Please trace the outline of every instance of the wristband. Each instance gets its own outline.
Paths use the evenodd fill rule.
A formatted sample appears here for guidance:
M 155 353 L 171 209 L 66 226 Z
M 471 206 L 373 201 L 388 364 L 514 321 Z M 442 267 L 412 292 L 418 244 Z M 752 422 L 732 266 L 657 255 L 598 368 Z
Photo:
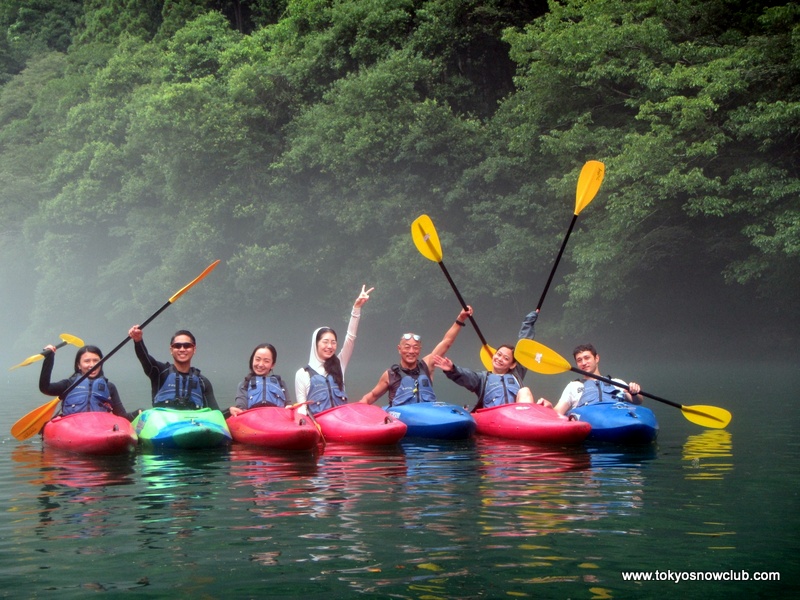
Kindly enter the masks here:
M 455 320 L 455 324 L 456 324 L 462 327 L 465 327 L 466 323 L 458 320 Z

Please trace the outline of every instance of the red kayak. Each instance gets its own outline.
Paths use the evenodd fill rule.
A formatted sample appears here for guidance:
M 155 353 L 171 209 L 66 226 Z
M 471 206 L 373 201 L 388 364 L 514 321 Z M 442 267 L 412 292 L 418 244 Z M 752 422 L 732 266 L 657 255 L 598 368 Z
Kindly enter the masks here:
M 138 438 L 132 427 L 131 423 L 126 419 L 106 412 L 84 412 L 63 416 L 59 416 L 46 423 L 43 430 L 43 437 L 45 444 L 59 449 L 86 454 L 119 454 L 131 451 L 136 447 Z
M 320 440 L 320 433 L 310 417 L 299 413 L 296 409 L 289 409 L 281 407 L 257 407 L 245 411 L 236 416 L 231 416 L 226 420 L 234 441 L 264 447 L 289 450 L 308 450 L 316 447 Z
M 591 431 L 591 425 L 582 421 L 570 420 L 561 416 L 551 408 L 529 403 L 515 403 L 480 409 L 472 413 L 477 425 L 477 433 L 510 439 L 563 444 L 579 443 L 585 440 Z
M 351 404 L 346 404 L 326 410 L 315 415 L 315 419 L 322 429 L 322 433 L 326 441 L 336 442 L 376 445 L 388 445 L 397 443 L 406 434 L 407 428 L 405 424 L 386 413 L 382 408 L 369 404 L 356 402 Z

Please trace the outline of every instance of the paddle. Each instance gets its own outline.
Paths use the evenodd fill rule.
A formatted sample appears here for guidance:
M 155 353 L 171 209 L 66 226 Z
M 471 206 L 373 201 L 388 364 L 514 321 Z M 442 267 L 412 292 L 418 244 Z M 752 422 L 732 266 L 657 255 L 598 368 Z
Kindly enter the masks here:
M 566 246 L 579 214 L 593 199 L 600 187 L 604 176 L 604 163 L 594 160 L 587 161 L 581 171 L 577 185 L 576 194 L 576 200 L 574 214 L 548 279 L 537 306 L 537 311 L 540 310 Z
M 103 357 L 92 370 L 87 372 L 77 379 L 58 397 L 44 405 L 30 412 L 17 421 L 11 428 L 12 435 L 19 440 L 25 440 L 38 433 L 41 429 L 52 417 L 60 401 L 64 397 L 85 379 L 94 371 L 99 369 L 103 364 L 129 341 L 131 337 L 127 337 Z M 197 283 L 203 279 L 221 262 L 217 260 L 210 265 L 197 277 L 178 291 L 162 306 L 139 326 L 141 330 L 151 322 L 167 308 Z
M 554 351 L 540 343 L 527 339 L 519 339 L 515 349 L 515 357 L 523 366 L 532 371 L 543 374 L 554 374 L 571 371 L 587 376 L 630 391 L 628 386 L 604 377 L 587 372 L 571 366 L 569 362 Z M 687 406 L 641 391 L 638 394 L 680 409 L 687 420 L 704 427 L 720 429 L 725 428 L 729 423 L 732 416 L 730 412 L 718 407 L 703 405 Z
M 442 248 L 436 230 L 430 217 L 423 214 L 414 221 L 411 227 L 412 239 L 419 252 L 426 258 L 438 263 L 464 310 L 467 310 L 467 305 L 455 284 L 443 262 L 442 255 Z M 490 371 L 492 370 L 492 358 L 496 350 L 488 345 L 474 318 L 470 314 L 469 318 L 482 344 L 480 355 L 481 360 L 485 368 Z
M 80 338 L 64 333 L 59 336 L 63 341 L 55 346 L 56 349 L 60 348 L 68 344 L 71 344 L 79 348 L 83 346 L 84 342 Z M 13 370 L 20 367 L 26 366 L 34 362 L 44 358 L 44 352 L 37 354 L 29 357 L 20 363 L 10 368 L 9 370 Z

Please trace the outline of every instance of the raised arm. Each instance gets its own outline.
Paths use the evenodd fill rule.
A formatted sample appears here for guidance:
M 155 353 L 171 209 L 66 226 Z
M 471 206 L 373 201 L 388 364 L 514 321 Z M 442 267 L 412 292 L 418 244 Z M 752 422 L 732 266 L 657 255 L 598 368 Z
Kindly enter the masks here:
M 463 327 L 465 327 L 466 321 L 473 313 L 472 307 L 468 305 L 467 309 L 462 309 L 457 318 L 447 331 L 442 339 L 436 346 L 431 353 L 423 358 L 431 372 L 432 378 L 435 365 L 433 361 L 433 356 L 444 356 L 449 350 Z
M 362 285 L 362 290 L 354 302 L 343 347 L 338 356 L 340 361 L 343 373 L 344 373 L 354 350 L 355 343 L 361 312 L 361 308 L 369 299 L 369 294 L 374 290 L 374 286 L 368 290 L 365 289 L 365 285 Z
M 43 351 L 44 358 L 42 364 L 39 381 L 39 390 L 44 394 L 50 396 L 58 396 L 66 390 L 69 385 L 69 380 L 63 380 L 55 383 L 51 383 L 51 378 L 55 355 L 55 346 L 49 345 Z
M 523 319 L 518 335 L 518 339 L 534 339 L 535 335 L 535 331 L 534 324 L 538 318 L 539 312 L 538 310 L 534 310 L 526 315 Z M 517 362 L 514 372 L 515 375 L 521 383 L 527 373 L 527 369 Z

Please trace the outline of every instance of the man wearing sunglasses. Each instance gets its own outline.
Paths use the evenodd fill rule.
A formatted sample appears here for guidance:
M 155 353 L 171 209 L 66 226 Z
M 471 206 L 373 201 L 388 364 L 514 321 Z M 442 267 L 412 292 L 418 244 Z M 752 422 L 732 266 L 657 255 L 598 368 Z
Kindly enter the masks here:
M 420 360 L 421 345 L 421 336 L 413 333 L 403 334 L 397 347 L 400 357 L 400 363 L 394 365 L 383 373 L 375 387 L 361 398 L 360 402 L 374 404 L 384 393 L 389 392 L 389 406 L 396 406 L 411 403 L 437 401 L 432 385 L 435 356 L 445 356 L 469 317 L 474 313 L 469 306 L 460 312 L 458 317 L 432 352 Z
M 158 361 L 149 354 L 143 341 L 143 332 L 137 324 L 129 329 L 129 336 L 134 342 L 135 353 L 151 383 L 152 403 L 154 407 L 164 407 L 188 410 L 194 410 L 206 407 L 219 410 L 210 381 L 191 365 L 196 348 L 195 336 L 189 330 L 179 330 L 170 339 L 170 352 L 174 363 Z

